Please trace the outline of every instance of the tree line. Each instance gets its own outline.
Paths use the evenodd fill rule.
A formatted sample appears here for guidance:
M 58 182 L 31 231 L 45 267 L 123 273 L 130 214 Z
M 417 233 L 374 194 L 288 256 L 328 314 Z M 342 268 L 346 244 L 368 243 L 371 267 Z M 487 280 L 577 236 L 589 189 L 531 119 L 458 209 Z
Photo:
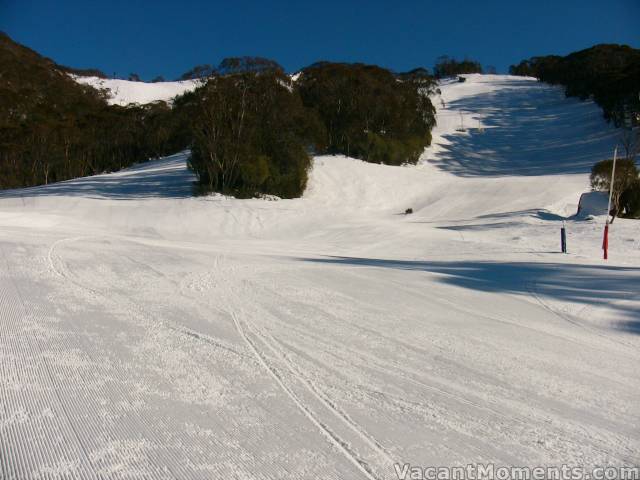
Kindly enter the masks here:
M 117 106 L 107 104 L 106 93 L 77 83 L 68 75 L 73 69 L 61 67 L 0 33 L 0 188 L 26 187 L 120 169 L 137 162 L 187 149 L 191 150 L 190 166 L 198 176 L 201 192 L 215 191 L 242 196 L 270 194 L 286 197 L 300 196 L 304 190 L 312 153 L 340 153 L 373 162 L 391 164 L 414 163 L 431 140 L 430 132 L 435 123 L 435 113 L 428 96 L 435 84 L 428 70 L 420 68 L 399 75 L 377 66 L 320 62 L 301 70 L 295 83 L 275 61 L 256 57 L 227 58 L 215 69 L 205 66 L 196 67 L 192 73 L 211 73 L 196 90 L 175 98 L 171 105 L 164 102 L 141 105 Z
M 444 55 L 437 58 L 434 68 L 434 76 L 439 79 L 464 74 L 483 73 L 483 68 L 480 62 L 472 59 L 466 58 L 462 60 L 456 60 L 455 58 Z M 490 73 L 495 73 L 495 67 L 488 67 Z
M 138 161 L 174 152 L 185 145 L 184 130 L 180 128 L 174 111 L 163 103 L 122 107 L 107 105 L 105 94 L 89 86 L 77 84 L 68 74 L 65 68 L 60 68 L 52 61 L 13 41 L 6 35 L 0 33 L 0 188 L 13 188 L 44 184 L 87 175 L 117 170 Z
M 605 118 L 614 122 L 616 126 L 636 124 L 640 121 L 640 50 L 623 45 L 609 44 L 602 44 L 564 56 L 553 55 L 533 57 L 510 67 L 509 72 L 514 75 L 531 76 L 547 83 L 563 85 L 567 96 L 574 96 L 583 99 L 591 98 L 602 107 Z

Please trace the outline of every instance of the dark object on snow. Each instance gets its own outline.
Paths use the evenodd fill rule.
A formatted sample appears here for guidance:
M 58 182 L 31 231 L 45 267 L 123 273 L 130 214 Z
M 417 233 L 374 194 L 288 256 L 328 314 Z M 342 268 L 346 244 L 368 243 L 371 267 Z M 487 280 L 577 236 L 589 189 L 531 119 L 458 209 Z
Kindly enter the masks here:
M 413 213 L 413 209 L 411 208 L 407 208 L 405 211 L 405 213 L 406 215 L 411 214 Z
M 561 249 L 562 253 L 567 253 L 567 252 L 566 229 L 563 221 L 563 224 L 561 228 Z
M 458 77 L 458 81 L 459 83 L 463 83 L 466 82 L 466 78 L 464 77 Z

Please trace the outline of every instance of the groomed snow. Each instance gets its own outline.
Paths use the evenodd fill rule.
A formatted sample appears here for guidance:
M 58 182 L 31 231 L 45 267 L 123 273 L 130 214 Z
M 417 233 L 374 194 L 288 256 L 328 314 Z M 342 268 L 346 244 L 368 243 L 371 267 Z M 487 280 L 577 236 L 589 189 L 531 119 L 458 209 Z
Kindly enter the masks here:
M 113 104 L 122 106 L 135 103 L 142 104 L 146 104 L 158 101 L 171 102 L 173 98 L 186 92 L 194 90 L 199 84 L 199 80 L 189 80 L 181 81 L 148 83 L 116 79 L 105 79 L 97 77 L 88 77 L 71 75 L 74 80 L 79 83 L 89 85 L 97 89 L 103 90 L 107 90 L 109 95 L 108 102 L 113 105 Z
M 0 194 L 0 478 L 119 478 L 394 479 L 394 463 L 426 467 L 485 462 L 516 466 L 575 465 L 638 465 L 640 461 L 640 298 L 640 222 L 617 219 L 611 228 L 611 260 L 601 261 L 602 214 L 590 220 L 574 217 L 581 193 L 588 191 L 588 172 L 594 161 L 608 157 L 617 137 L 594 104 L 565 98 L 560 89 L 517 77 L 469 75 L 467 82 L 443 85 L 433 143 L 418 166 L 388 167 L 342 157 L 316 157 L 305 197 L 294 200 L 238 200 L 221 196 L 192 197 L 184 153 L 115 173 Z M 562 219 L 567 223 L 569 255 L 558 254 Z

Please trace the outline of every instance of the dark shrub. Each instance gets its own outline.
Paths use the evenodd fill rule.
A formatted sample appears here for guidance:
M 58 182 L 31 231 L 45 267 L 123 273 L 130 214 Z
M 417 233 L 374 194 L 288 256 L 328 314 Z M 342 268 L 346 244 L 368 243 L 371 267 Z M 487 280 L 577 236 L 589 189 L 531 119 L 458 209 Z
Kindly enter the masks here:
M 191 104 L 193 143 L 190 164 L 206 190 L 242 196 L 251 196 L 262 193 L 288 198 L 300 196 L 305 189 L 310 159 L 307 148 L 311 141 L 309 137 L 309 118 L 298 95 L 294 92 L 289 78 L 276 69 L 268 69 L 257 72 L 252 71 L 212 77 L 192 95 L 195 100 Z
M 368 65 L 319 62 L 303 70 L 296 85 L 305 106 L 317 114 L 324 127 L 324 140 L 316 142 L 327 153 L 339 153 L 376 163 L 398 165 L 409 162 L 414 164 L 431 140 L 431 129 L 435 123 L 435 111 L 427 95 L 433 83 L 425 78 L 423 72 L 418 70 L 397 76 L 383 68 Z
M 623 216 L 630 218 L 640 218 L 640 180 L 636 179 L 623 193 L 621 196 L 621 209 L 623 213 Z
M 623 213 L 623 205 L 622 200 L 623 194 L 635 185 L 638 181 L 638 172 L 635 163 L 632 159 L 617 159 L 616 164 L 611 200 L 612 206 L 612 210 L 611 214 L 615 217 Z M 613 163 L 612 159 L 597 162 L 592 168 L 590 179 L 592 190 L 608 192 L 610 188 Z

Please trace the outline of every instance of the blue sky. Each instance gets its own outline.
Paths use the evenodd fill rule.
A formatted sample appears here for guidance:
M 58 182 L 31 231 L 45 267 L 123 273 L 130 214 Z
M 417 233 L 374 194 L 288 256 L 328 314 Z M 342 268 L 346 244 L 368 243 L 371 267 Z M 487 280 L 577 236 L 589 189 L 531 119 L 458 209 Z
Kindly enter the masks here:
M 0 28 L 18 41 L 63 64 L 81 68 L 96 67 L 111 75 L 125 76 L 134 71 L 146 80 L 160 74 L 171 80 L 197 64 L 208 63 L 217 64 L 223 57 L 249 55 L 274 58 L 290 72 L 318 60 L 357 61 L 377 64 L 400 71 L 419 66 L 431 67 L 439 55 L 474 58 L 503 72 L 523 58 L 551 53 L 564 54 L 600 43 L 624 43 L 640 49 L 640 0 L 510 0 L 405 1 L 399 0 L 326 0 L 313 2 L 273 0 L 204 1 L 186 0 L 127 1 L 117 0 L 0 0 Z

